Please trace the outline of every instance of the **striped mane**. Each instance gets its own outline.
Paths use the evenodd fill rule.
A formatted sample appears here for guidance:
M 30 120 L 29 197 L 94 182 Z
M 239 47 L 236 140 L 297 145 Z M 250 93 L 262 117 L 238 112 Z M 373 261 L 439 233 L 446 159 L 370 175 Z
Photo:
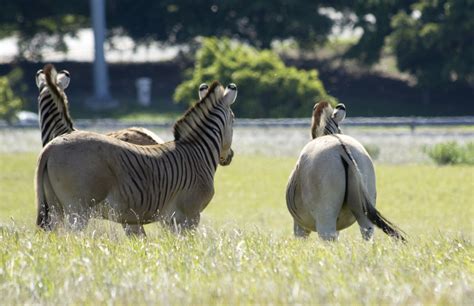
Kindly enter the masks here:
M 340 131 L 337 124 L 332 117 L 333 109 L 329 103 L 325 101 L 323 101 L 316 104 L 314 110 L 313 109 L 312 121 L 311 134 L 313 139 L 321 136 L 331 134 L 340 133 Z
M 173 131 L 175 141 L 186 139 L 190 135 L 196 132 L 196 127 L 201 126 L 210 112 L 221 102 L 223 98 L 224 90 L 218 81 L 214 81 L 207 92 L 207 94 L 198 102 L 189 108 L 181 118 L 174 124 Z
M 73 123 L 70 114 L 69 115 L 68 101 L 67 97 L 63 90 L 58 86 L 56 80 L 57 72 L 52 64 L 48 64 L 44 67 L 44 71 L 46 83 L 53 100 L 58 109 L 58 111 L 64 115 L 60 117 L 64 120 L 66 125 L 73 129 Z

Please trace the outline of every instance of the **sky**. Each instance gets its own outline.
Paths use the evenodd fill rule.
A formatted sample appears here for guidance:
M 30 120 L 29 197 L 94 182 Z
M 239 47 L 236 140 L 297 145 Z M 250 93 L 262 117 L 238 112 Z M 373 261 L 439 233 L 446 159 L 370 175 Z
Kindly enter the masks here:
M 162 47 L 157 44 L 152 44 L 150 47 L 140 46 L 134 50 L 135 45 L 131 39 L 127 37 L 114 37 L 115 49 L 111 49 L 106 43 L 106 60 L 109 62 L 147 62 L 162 61 L 172 59 L 179 51 L 177 47 Z M 93 34 L 91 29 L 84 29 L 79 31 L 77 37 L 68 37 L 65 39 L 69 51 L 65 54 L 49 49 L 43 52 L 44 61 L 78 61 L 93 62 Z M 8 63 L 15 57 L 18 52 L 16 36 L 0 40 L 0 63 Z

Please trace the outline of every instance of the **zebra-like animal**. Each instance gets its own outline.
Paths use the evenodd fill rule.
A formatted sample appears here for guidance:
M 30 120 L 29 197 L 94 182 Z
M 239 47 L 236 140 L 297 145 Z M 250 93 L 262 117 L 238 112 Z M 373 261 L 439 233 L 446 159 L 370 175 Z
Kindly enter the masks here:
M 225 89 L 216 81 L 210 87 L 205 97 L 189 109 L 175 124 L 173 130 L 175 140 L 164 144 L 141 146 L 119 141 L 114 138 L 91 132 L 76 131 L 57 137 L 48 144 L 40 154 L 36 173 L 37 225 L 46 230 L 53 229 L 67 217 L 67 225 L 77 229 L 83 228 L 91 216 L 99 216 L 122 224 L 127 234 L 144 234 L 143 224 L 160 220 L 174 229 L 184 229 L 193 228 L 198 225 L 201 211 L 208 205 L 214 194 L 214 176 L 218 164 L 225 166 L 231 163 L 233 155 L 231 147 L 234 116 L 230 106 L 236 100 L 237 88 L 233 83 Z
M 320 102 L 314 106 L 311 129 L 313 140 L 304 147 L 297 162 L 296 166 L 290 176 L 286 191 L 287 206 L 294 220 L 294 234 L 298 237 L 307 237 L 311 231 L 316 231 L 323 240 L 335 240 L 338 236 L 338 231 L 348 227 L 357 221 L 364 239 L 369 239 L 373 236 L 374 225 L 380 228 L 389 235 L 404 241 L 405 239 L 398 229 L 378 212 L 375 207 L 376 199 L 376 187 L 374 167 L 370 157 L 362 145 L 352 137 L 341 134 L 338 126 L 345 116 L 345 105 L 340 105 L 333 111 L 332 107 L 326 102 Z
M 57 74 L 54 68 L 50 69 L 48 68 L 48 81 L 46 75 L 43 69 L 37 71 L 36 76 L 36 84 L 39 90 L 38 103 L 38 107 L 42 144 L 44 146 L 51 140 L 57 136 L 70 132 L 74 130 L 73 124 L 68 109 L 68 100 L 65 91 L 70 82 L 70 75 L 68 71 L 62 70 Z M 52 87 L 48 86 L 48 82 L 52 84 Z
M 319 136 L 335 134 L 340 134 L 341 132 L 339 127 L 339 123 L 344 120 L 346 112 L 345 105 L 341 103 L 337 105 L 334 111 L 331 106 L 326 102 L 324 101 L 316 104 L 313 108 L 312 120 L 311 131 L 311 136 L 313 140 Z
M 47 64 L 44 68 L 39 70 L 36 74 L 36 84 L 39 90 L 38 102 L 38 106 L 41 134 L 43 147 L 55 137 L 75 131 L 71 117 L 69 113 L 67 94 L 66 96 L 65 91 L 70 82 L 70 75 L 68 71 L 62 69 L 58 74 L 53 65 Z M 165 143 L 162 139 L 149 130 L 137 127 L 111 132 L 106 135 L 128 142 L 143 145 L 147 145 L 161 143 Z

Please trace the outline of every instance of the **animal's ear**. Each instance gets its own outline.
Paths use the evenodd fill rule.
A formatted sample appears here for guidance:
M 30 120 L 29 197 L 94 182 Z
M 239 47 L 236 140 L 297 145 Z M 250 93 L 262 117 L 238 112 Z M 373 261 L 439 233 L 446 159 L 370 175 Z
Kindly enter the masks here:
M 43 69 L 41 69 L 37 71 L 35 78 L 36 85 L 38 89 L 40 89 L 46 84 L 45 75 Z
M 346 115 L 346 109 L 344 104 L 340 103 L 335 108 L 331 117 L 332 117 L 337 124 L 338 124 L 344 120 Z
M 199 87 L 198 93 L 199 97 L 200 100 L 204 98 L 208 91 L 209 87 L 206 83 L 202 83 Z
M 230 83 L 226 88 L 224 92 L 224 102 L 228 105 L 230 105 L 234 103 L 236 99 L 238 91 L 237 92 L 237 87 L 234 83 Z
M 62 70 L 57 74 L 56 81 L 57 85 L 63 90 L 65 90 L 68 86 L 70 82 L 70 75 L 68 71 L 66 70 Z

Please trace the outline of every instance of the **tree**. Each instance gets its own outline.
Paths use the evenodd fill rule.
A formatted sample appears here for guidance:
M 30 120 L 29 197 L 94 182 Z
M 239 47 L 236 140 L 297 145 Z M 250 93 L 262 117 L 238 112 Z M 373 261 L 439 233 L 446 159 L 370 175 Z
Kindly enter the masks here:
M 203 82 L 211 82 L 218 79 L 224 85 L 234 82 L 239 88 L 239 94 L 238 101 L 233 108 L 237 116 L 249 118 L 274 117 L 308 117 L 311 113 L 314 103 L 321 100 L 335 103 L 335 99 L 327 94 L 316 70 L 305 71 L 286 66 L 276 54 L 268 50 L 258 50 L 250 46 L 227 39 L 208 38 L 203 41 L 202 46 L 197 53 L 195 65 L 187 74 L 187 80 L 177 87 L 174 97 L 176 102 L 187 103 L 195 101 L 196 88 Z
M 137 0 L 107 0 L 106 4 L 107 26 L 109 30 L 109 37 L 118 34 L 129 35 L 136 43 L 158 42 L 171 45 L 188 43 L 198 36 L 224 36 L 238 39 L 259 47 L 268 48 L 273 40 L 294 39 L 304 47 L 324 42 L 332 27 L 332 20 L 318 11 L 328 1 L 292 0 L 263 0 L 259 1 L 245 0 L 214 1 L 208 0 L 167 0 L 159 1 Z M 66 51 L 64 37 L 69 34 L 74 35 L 79 29 L 90 26 L 89 1 L 35 0 L 37 1 L 22 0 L 12 1 L 0 0 L 0 38 L 16 34 L 19 39 L 20 55 L 38 60 L 41 49 L 50 47 L 57 51 Z
M 343 0 L 333 2 L 334 7 L 347 13 L 354 13 L 357 17 L 354 27 L 361 27 L 364 31 L 362 36 L 356 44 L 349 49 L 345 55 L 350 58 L 356 58 L 362 63 L 370 65 L 376 63 L 380 58 L 382 48 L 387 45 L 394 51 L 397 61 L 398 68 L 402 71 L 406 71 L 417 77 L 419 85 L 426 88 L 435 87 L 455 81 L 473 83 L 474 55 L 474 2 L 470 0 L 424 0 L 382 1 L 378 0 L 366 1 L 347 1 Z
M 108 22 L 110 27 L 128 35 L 138 42 L 157 41 L 174 44 L 186 43 L 198 36 L 232 37 L 241 40 L 258 47 L 268 48 L 273 40 L 293 38 L 304 45 L 312 45 L 324 41 L 332 26 L 332 22 L 329 17 L 320 14 L 318 10 L 324 1 L 296 0 L 263 0 L 259 1 L 249 0 L 235 0 L 221 1 L 199 0 L 192 1 L 180 0 L 149 1 L 145 0 L 112 0 L 107 2 L 108 6 Z
M 410 5 L 416 2 L 413 0 L 370 0 L 371 1 L 361 0 L 350 1 L 344 0 L 337 0 L 330 3 L 335 9 L 345 13 L 345 19 L 342 21 L 344 26 L 356 28 L 357 27 L 362 29 L 363 33 L 359 40 L 346 52 L 345 57 L 350 58 L 354 58 L 367 65 L 371 65 L 379 61 L 383 47 L 385 46 L 385 39 L 393 30 L 391 26 L 392 17 L 401 11 L 405 11 L 410 10 Z M 353 16 L 355 14 L 355 21 Z
M 459 81 L 474 84 L 474 1 L 464 0 L 446 0 L 442 1 L 422 0 L 412 6 L 413 13 L 399 12 L 392 20 L 393 33 L 389 36 L 391 45 L 397 58 L 397 63 L 400 70 L 407 71 L 416 76 L 420 85 L 428 88 L 432 88 L 455 81 Z
M 15 94 L 12 88 L 12 83 L 15 83 L 21 75 L 21 70 L 13 70 L 9 75 L 0 77 L 0 119 L 3 119 L 10 123 L 15 117 L 16 113 L 21 107 L 23 103 L 20 97 Z

